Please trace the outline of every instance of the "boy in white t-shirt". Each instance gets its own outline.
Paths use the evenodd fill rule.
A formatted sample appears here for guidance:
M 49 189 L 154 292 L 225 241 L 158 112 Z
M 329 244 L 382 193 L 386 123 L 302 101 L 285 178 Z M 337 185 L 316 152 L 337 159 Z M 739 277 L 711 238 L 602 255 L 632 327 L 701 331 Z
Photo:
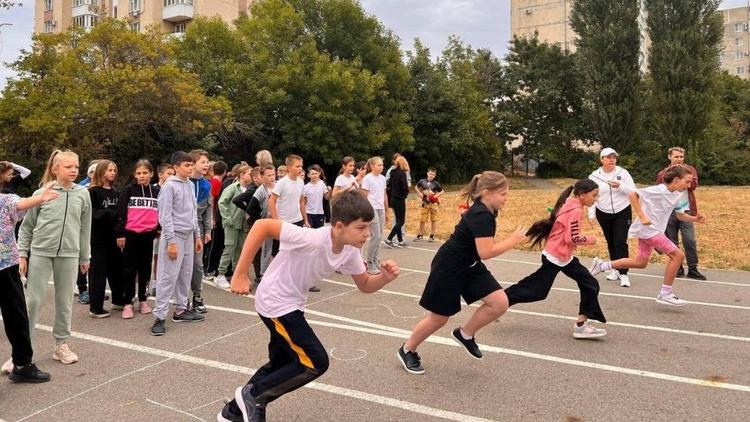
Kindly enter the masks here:
M 269 199 L 269 210 L 272 219 L 278 219 L 302 227 L 309 227 L 303 194 L 304 186 L 304 181 L 299 177 L 303 170 L 303 159 L 297 155 L 289 155 L 285 161 L 288 173 L 277 182 L 272 191 L 272 195 Z
M 328 369 L 329 361 L 327 352 L 303 316 L 309 287 L 335 271 L 351 276 L 360 291 L 370 293 L 377 291 L 399 275 L 399 267 L 394 261 L 383 261 L 380 275 L 368 275 L 359 251 L 369 236 L 369 228 L 375 213 L 368 200 L 357 192 L 344 191 L 332 203 L 331 225 L 318 229 L 302 228 L 277 220 L 260 220 L 255 223 L 247 237 L 231 287 L 232 292 L 242 295 L 249 293 L 248 269 L 253 257 L 266 237 L 280 239 L 280 251 L 267 270 L 255 296 L 255 307 L 262 321 L 270 332 L 269 361 L 256 372 L 245 386 L 237 387 L 234 400 L 227 403 L 217 417 L 219 421 L 254 421 L 265 420 L 266 405 L 282 396 L 307 384 L 320 376 Z
M 664 173 L 664 183 L 637 190 L 629 195 L 633 210 L 638 218 L 631 226 L 629 232 L 629 237 L 634 237 L 638 239 L 638 250 L 636 258 L 624 258 L 613 261 L 604 261 L 595 256 L 590 270 L 591 274 L 595 275 L 601 272 L 615 269 L 646 268 L 653 250 L 666 255 L 670 258 L 665 270 L 663 285 L 656 299 L 656 303 L 673 306 L 682 306 L 688 303 L 675 295 L 672 290 L 673 283 L 678 269 L 681 265 L 685 254 L 671 241 L 665 236 L 664 232 L 672 212 L 676 211 L 676 216 L 680 221 L 705 223 L 705 216 L 698 214 L 694 216 L 685 213 L 686 204 L 681 204 L 682 193 L 691 183 L 693 175 L 685 166 L 674 166 Z

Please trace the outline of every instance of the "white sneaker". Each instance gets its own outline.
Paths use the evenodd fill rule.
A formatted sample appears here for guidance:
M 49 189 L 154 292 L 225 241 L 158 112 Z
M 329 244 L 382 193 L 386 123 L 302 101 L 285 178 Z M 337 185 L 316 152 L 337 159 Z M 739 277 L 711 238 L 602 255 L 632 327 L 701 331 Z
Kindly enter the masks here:
M 216 287 L 221 289 L 228 290 L 230 287 L 230 283 L 229 283 L 224 275 L 220 275 L 215 278 L 214 282 Z
M 683 306 L 689 303 L 677 297 L 674 293 L 669 293 L 671 294 L 665 295 L 659 294 L 656 299 L 656 302 L 660 304 L 672 306 Z
M 601 337 L 606 336 L 607 332 L 605 329 L 597 328 L 593 326 L 589 320 L 586 320 L 583 325 L 579 327 L 575 322 L 574 327 L 573 337 L 576 338 L 582 339 L 597 338 Z
M 631 287 L 630 281 L 629 280 L 629 276 L 625 274 L 621 274 L 619 277 L 621 287 Z
M 13 358 L 9 358 L 2 366 L 1 371 L 4 374 L 9 374 L 13 371 L 14 365 L 12 359 Z
M 604 262 L 603 260 L 598 257 L 594 257 L 592 261 L 592 263 L 589 269 L 591 275 L 594 276 L 602 272 L 601 267 L 600 269 L 600 264 Z
M 53 354 L 53 359 L 59 361 L 64 364 L 71 364 L 79 361 L 78 357 L 75 353 L 71 351 L 67 343 L 62 343 L 55 346 Z
M 610 281 L 616 281 L 620 278 L 620 274 L 618 270 L 612 270 L 606 275 L 606 279 Z

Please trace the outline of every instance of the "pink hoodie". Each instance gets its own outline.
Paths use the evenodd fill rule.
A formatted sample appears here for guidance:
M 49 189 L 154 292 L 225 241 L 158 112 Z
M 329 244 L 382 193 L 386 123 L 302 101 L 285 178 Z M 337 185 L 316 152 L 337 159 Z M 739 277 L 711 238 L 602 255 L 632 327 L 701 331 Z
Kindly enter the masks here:
M 583 214 L 583 207 L 580 201 L 574 197 L 569 197 L 559 211 L 545 247 L 545 251 L 564 262 L 570 260 L 577 245 L 590 245 L 594 243 L 594 238 L 585 236 L 581 232 L 581 218 Z

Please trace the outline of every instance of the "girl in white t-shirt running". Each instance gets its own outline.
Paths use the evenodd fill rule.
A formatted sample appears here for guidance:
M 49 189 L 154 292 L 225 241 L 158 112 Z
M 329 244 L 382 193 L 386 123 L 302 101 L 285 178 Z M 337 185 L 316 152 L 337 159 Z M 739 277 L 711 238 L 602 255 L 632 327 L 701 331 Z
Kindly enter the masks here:
M 332 199 L 344 191 L 357 189 L 356 178 L 352 174 L 355 168 L 355 161 L 353 157 L 347 156 L 342 159 L 341 165 L 341 169 L 338 176 L 335 181 L 332 193 Z
M 638 249 L 636 258 L 624 258 L 613 261 L 604 261 L 595 256 L 590 271 L 593 276 L 601 272 L 614 269 L 639 268 L 646 268 L 653 250 L 667 255 L 670 259 L 666 266 L 663 284 L 659 293 L 656 298 L 656 303 L 673 306 L 683 306 L 688 303 L 676 296 L 671 289 L 678 269 L 684 258 L 684 253 L 672 242 L 664 234 L 669 218 L 673 210 L 680 221 L 705 223 L 705 217 L 701 215 L 692 216 L 684 212 L 688 204 L 681 203 L 682 193 L 691 183 L 693 175 L 686 167 L 679 165 L 667 170 L 664 175 L 664 183 L 637 190 L 629 194 L 633 210 L 638 218 L 631 226 L 629 232 L 629 237 L 634 237 L 638 239 Z
M 304 186 L 303 195 L 305 199 L 306 209 L 309 224 L 311 228 L 319 228 L 324 226 L 325 222 L 325 217 L 323 203 L 324 198 L 329 199 L 330 195 L 330 187 L 325 184 L 325 176 L 322 168 L 315 163 L 308 168 L 308 174 L 310 181 Z

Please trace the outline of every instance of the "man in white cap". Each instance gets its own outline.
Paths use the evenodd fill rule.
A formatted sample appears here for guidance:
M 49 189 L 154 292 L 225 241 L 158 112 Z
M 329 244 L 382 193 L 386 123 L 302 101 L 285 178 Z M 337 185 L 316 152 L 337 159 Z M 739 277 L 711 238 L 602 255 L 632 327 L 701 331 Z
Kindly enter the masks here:
M 633 179 L 627 170 L 617 165 L 618 153 L 612 148 L 607 147 L 600 150 L 600 157 L 601 167 L 591 173 L 589 178 L 597 183 L 599 187 L 599 195 L 595 206 L 589 207 L 588 216 L 590 221 L 597 219 L 607 242 L 610 259 L 617 259 L 629 257 L 627 238 L 632 219 L 632 213 L 628 195 L 636 189 Z M 612 270 L 607 276 L 608 280 L 620 282 L 621 287 L 630 287 L 630 283 L 627 269 L 623 270 Z

